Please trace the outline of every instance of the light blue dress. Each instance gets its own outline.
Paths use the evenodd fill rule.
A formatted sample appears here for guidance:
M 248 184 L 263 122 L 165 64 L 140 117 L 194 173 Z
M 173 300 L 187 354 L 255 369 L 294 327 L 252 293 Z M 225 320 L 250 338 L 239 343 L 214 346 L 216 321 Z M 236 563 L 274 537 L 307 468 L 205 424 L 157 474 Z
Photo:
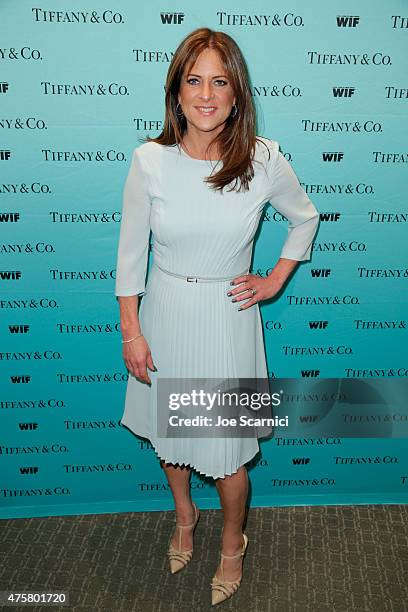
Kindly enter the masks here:
M 268 202 L 288 220 L 288 233 L 279 256 L 300 261 L 310 259 L 311 247 L 319 222 L 319 213 L 302 188 L 291 166 L 279 151 L 278 142 L 259 136 L 264 143 L 257 142 L 254 167 L 255 175 L 247 192 L 216 192 L 202 180 L 210 174 L 217 162 L 194 159 L 177 146 L 165 146 L 151 142 L 145 143 L 134 150 L 123 194 L 123 207 L 117 257 L 115 296 L 143 295 L 139 310 L 140 329 L 149 345 L 157 372 L 148 370 L 152 383 L 151 387 L 129 373 L 122 423 L 135 434 L 150 441 L 159 457 L 170 463 L 190 466 L 202 474 L 214 478 L 232 474 L 259 452 L 257 437 L 161 438 L 157 436 L 157 378 L 268 378 L 262 324 L 258 304 L 239 312 L 238 307 L 244 302 L 232 302 L 226 291 L 231 288 L 229 280 L 203 283 L 189 282 L 162 270 L 193 277 L 233 277 L 249 272 L 254 238 L 264 206 Z M 153 238 L 153 261 L 146 281 L 150 230 Z

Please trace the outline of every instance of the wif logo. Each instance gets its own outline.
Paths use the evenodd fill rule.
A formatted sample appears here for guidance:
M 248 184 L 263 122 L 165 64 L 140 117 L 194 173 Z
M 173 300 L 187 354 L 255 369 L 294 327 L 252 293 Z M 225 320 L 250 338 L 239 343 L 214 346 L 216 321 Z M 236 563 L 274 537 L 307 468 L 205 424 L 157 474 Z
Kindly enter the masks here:
M 306 465 L 310 463 L 310 458 L 308 457 L 301 457 L 295 458 L 295 456 L 292 460 L 293 465 Z
M 321 213 L 320 215 L 320 219 L 322 222 L 329 221 L 339 221 L 340 219 L 341 214 L 337 212 L 329 212 L 325 213 Z
M 323 152 L 322 154 L 322 158 L 323 162 L 341 162 L 344 157 L 344 153 L 342 152 Z
M 328 278 L 331 274 L 331 269 L 313 269 L 312 268 L 311 273 L 312 278 Z
M 173 24 L 174 25 L 179 25 L 184 21 L 185 13 L 167 12 L 166 13 L 162 12 L 161 11 L 160 16 L 162 24 L 167 25 Z
M 29 375 L 12 375 L 10 378 L 11 382 L 14 384 L 26 384 L 30 382 L 31 382 L 31 376 Z
M 353 96 L 355 92 L 355 88 L 353 87 L 334 87 L 332 88 L 333 96 L 336 98 L 349 98 Z
M 36 474 L 39 472 L 39 468 L 36 466 L 27 466 L 25 467 L 20 467 L 20 471 L 19 469 L 21 475 L 32 474 L 30 475 Z
M 0 93 L 7 93 L 7 92 L 9 88 L 9 84 L 6 82 L 0 82 Z
M 17 222 L 20 218 L 20 213 L 13 212 L 1 213 L 0 211 L 0 223 L 7 222 Z
M 0 281 L 3 280 L 20 280 L 22 276 L 22 272 L 20 271 L 15 270 L 7 271 L 1 271 L 0 269 Z
M 0 160 L 3 161 L 9 160 L 11 156 L 11 151 L 9 150 L 0 150 Z
M 12 334 L 26 334 L 29 332 L 30 326 L 26 324 L 23 324 L 19 325 L 9 325 L 9 332 Z
M 309 321 L 309 328 L 311 329 L 315 329 L 324 330 L 328 328 L 329 322 L 326 320 L 322 320 L 320 321 Z
M 337 23 L 337 27 L 356 27 L 360 21 L 360 17 L 358 16 L 348 16 L 342 15 L 344 16 L 337 16 L 336 19 Z
M 317 415 L 300 415 L 299 417 L 299 421 L 302 423 L 315 423 L 319 421 L 319 416 Z
M 39 425 L 38 423 L 34 422 L 28 422 L 24 423 L 24 422 L 18 424 L 20 430 L 23 431 L 34 431 L 38 429 Z

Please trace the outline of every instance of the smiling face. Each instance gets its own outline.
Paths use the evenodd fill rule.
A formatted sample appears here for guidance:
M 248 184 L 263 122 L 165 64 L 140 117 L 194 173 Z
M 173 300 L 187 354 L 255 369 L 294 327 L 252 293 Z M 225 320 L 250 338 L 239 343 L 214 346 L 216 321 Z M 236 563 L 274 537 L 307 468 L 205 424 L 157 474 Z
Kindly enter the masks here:
M 206 48 L 198 57 L 194 65 L 190 67 L 189 71 L 183 74 L 178 95 L 178 101 L 187 121 L 187 131 L 212 132 L 220 132 L 224 129 L 224 125 L 231 112 L 232 107 L 236 101 L 230 80 L 227 76 L 226 72 L 217 53 L 212 49 Z

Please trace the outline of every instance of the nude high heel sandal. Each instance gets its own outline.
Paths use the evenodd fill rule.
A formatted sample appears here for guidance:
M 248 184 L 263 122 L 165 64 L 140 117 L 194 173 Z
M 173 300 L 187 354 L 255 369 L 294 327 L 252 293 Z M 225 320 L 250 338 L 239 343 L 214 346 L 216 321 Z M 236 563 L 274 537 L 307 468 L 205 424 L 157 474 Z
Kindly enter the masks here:
M 198 521 L 200 514 L 196 505 L 193 501 L 193 505 L 195 514 L 195 520 L 189 525 L 181 525 L 176 522 L 176 529 L 179 528 L 179 533 L 178 548 L 176 548 L 172 545 L 170 539 L 169 547 L 167 553 L 169 559 L 170 571 L 174 574 L 182 569 L 191 561 L 193 549 L 182 551 L 181 548 L 182 530 L 188 528 L 193 528 L 193 533 Z
M 231 556 L 225 555 L 221 552 L 221 562 L 220 566 L 222 578 L 218 578 L 215 574 L 211 582 L 212 600 L 212 605 L 215 605 L 224 601 L 233 595 L 239 588 L 242 578 L 242 573 L 239 579 L 232 581 L 224 580 L 223 559 L 233 559 L 241 556 L 244 557 L 248 543 L 248 538 L 245 533 L 242 533 L 244 541 L 242 549 L 238 554 Z

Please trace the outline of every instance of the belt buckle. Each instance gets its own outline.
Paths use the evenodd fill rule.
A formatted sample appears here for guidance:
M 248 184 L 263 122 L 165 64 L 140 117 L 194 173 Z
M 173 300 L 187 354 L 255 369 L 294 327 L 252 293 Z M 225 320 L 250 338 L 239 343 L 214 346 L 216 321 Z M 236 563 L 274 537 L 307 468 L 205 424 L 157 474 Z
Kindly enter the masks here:
M 198 282 L 198 278 L 196 277 L 186 277 L 187 282 Z

